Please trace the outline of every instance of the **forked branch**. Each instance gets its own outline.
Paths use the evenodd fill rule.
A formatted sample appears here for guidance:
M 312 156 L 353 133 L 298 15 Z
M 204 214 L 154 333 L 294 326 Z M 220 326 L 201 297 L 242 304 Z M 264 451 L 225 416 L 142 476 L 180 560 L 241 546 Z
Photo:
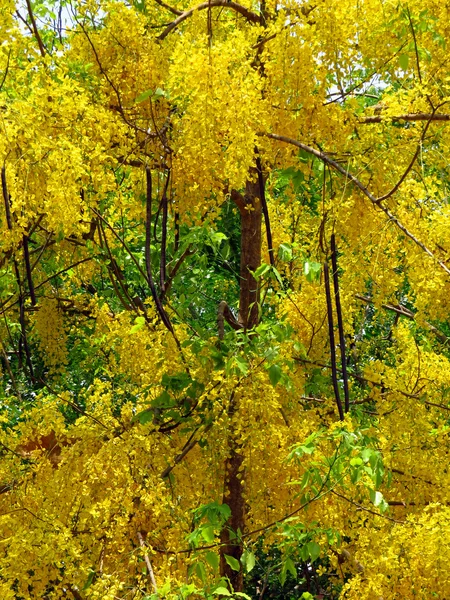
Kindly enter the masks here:
M 380 199 L 373 195 L 364 184 L 339 163 L 331 158 L 325 153 L 315 149 L 292 138 L 272 133 L 260 134 L 272 139 L 293 145 L 314 156 L 331 167 L 353 183 L 374 205 L 384 212 L 391 221 L 408 237 L 431 258 L 450 276 L 450 270 L 443 261 L 439 260 L 428 247 L 403 225 L 393 213 L 379 202 Z
M 183 22 L 190 17 L 197 11 L 208 9 L 212 7 L 224 7 L 235 11 L 240 14 L 250 22 L 255 23 L 260 23 L 260 16 L 257 14 L 249 10 L 245 7 L 233 1 L 225 0 L 212 0 L 200 4 L 193 8 L 182 13 L 180 16 L 167 26 L 165 30 L 158 36 L 157 40 L 163 40 L 175 29 Z

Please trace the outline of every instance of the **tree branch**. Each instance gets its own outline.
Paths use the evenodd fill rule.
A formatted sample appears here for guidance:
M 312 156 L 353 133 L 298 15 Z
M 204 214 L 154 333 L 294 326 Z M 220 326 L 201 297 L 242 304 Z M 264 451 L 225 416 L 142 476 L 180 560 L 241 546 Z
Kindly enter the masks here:
M 220 340 L 223 340 L 225 334 L 224 325 L 224 319 L 234 330 L 238 330 L 242 329 L 242 325 L 237 321 L 228 305 L 226 301 L 220 301 L 217 314 L 217 322 L 219 337 Z
M 177 9 L 171 6 L 170 6 L 161 0 L 155 0 L 156 3 L 169 11 L 174 14 L 178 16 L 181 16 L 183 13 L 183 11 Z
M 349 412 L 349 393 L 346 354 L 345 347 L 345 340 L 340 297 L 338 275 L 337 252 L 334 232 L 331 237 L 331 253 L 333 281 L 334 288 L 336 309 L 338 322 L 339 340 L 341 359 L 342 374 L 345 400 L 345 412 Z
M 158 598 L 158 590 L 156 581 L 154 573 L 148 554 L 144 551 L 144 558 L 147 568 L 148 572 L 156 598 Z M 138 532 L 137 535 L 141 548 L 144 550 L 146 545 L 141 532 Z
M 384 117 L 381 115 L 377 115 L 364 117 L 359 121 L 363 124 L 380 123 L 389 120 L 393 122 L 404 121 L 410 122 L 419 121 L 441 121 L 446 122 L 450 121 L 450 114 L 421 113 L 407 113 L 398 115 Z
M 257 155 L 256 162 L 257 171 L 258 175 L 258 180 L 260 195 L 261 204 L 264 217 L 269 256 L 271 266 L 275 267 L 275 262 L 274 257 L 272 235 L 267 203 L 265 195 L 265 185 L 261 162 L 259 155 Z
M 41 56 L 45 57 L 46 53 L 45 48 L 38 30 L 37 27 L 35 18 L 33 13 L 31 4 L 30 0 L 26 0 L 26 1 L 28 12 L 32 25 L 33 32 L 38 44 Z
M 344 414 L 340 397 L 337 376 L 336 354 L 334 334 L 334 330 L 332 309 L 331 294 L 329 276 L 329 269 L 326 261 L 323 266 L 324 270 L 324 274 L 326 297 L 328 321 L 329 337 L 330 344 L 331 366 L 333 387 L 337 406 L 338 408 L 340 420 L 344 420 Z
M 250 22 L 260 24 L 260 16 L 257 14 L 249 10 L 245 7 L 231 0 L 210 0 L 210 1 L 202 3 L 191 9 L 184 12 L 167 27 L 157 38 L 159 40 L 163 40 L 184 21 L 193 15 L 197 11 L 203 10 L 212 7 L 223 7 L 231 9 L 245 17 Z
M 440 260 L 411 232 L 405 227 L 391 211 L 379 203 L 379 199 L 374 196 L 363 183 L 336 161 L 331 158 L 325 153 L 291 138 L 271 133 L 259 133 L 262 135 L 271 139 L 279 141 L 293 145 L 307 152 L 327 164 L 353 183 L 374 205 L 384 212 L 393 223 L 408 237 L 442 268 L 450 276 L 450 269 Z

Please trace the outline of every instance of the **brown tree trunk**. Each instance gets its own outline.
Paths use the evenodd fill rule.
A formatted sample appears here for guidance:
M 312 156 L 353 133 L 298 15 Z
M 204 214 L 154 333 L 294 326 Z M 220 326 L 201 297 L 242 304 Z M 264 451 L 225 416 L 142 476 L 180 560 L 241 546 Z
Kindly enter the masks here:
M 251 169 L 244 195 L 233 190 L 231 197 L 240 210 L 241 222 L 240 300 L 239 307 L 239 322 L 245 330 L 251 329 L 257 325 L 260 317 L 259 296 L 259 287 L 252 273 L 261 265 L 261 241 L 262 207 L 260 199 L 260 192 L 256 169 Z M 232 569 L 226 561 L 226 554 L 240 561 L 243 549 L 240 537 L 244 531 L 245 523 L 245 501 L 244 494 L 245 476 L 243 468 L 244 458 L 242 448 L 233 435 L 234 428 L 233 423 L 234 417 L 238 409 L 238 398 L 233 395 L 228 411 L 230 422 L 230 433 L 228 441 L 228 454 L 225 465 L 223 502 L 231 508 L 231 517 L 221 534 L 221 575 L 228 578 L 235 591 L 242 591 L 243 583 L 243 576 L 242 569 L 238 572 Z
M 250 329 L 258 324 L 260 311 L 259 306 L 259 287 L 251 272 L 256 270 L 261 265 L 261 241 L 262 207 L 256 169 L 250 169 L 252 180 L 248 179 L 244 196 L 233 190 L 232 198 L 240 210 L 241 222 L 240 294 L 239 313 L 239 321 L 245 329 Z

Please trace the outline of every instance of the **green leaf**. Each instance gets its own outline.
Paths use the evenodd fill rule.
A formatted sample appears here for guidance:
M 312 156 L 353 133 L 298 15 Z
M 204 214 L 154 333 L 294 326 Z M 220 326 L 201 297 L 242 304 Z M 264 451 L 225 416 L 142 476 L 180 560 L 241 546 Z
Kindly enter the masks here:
M 137 316 L 134 322 L 135 324 L 130 330 L 130 334 L 133 334 L 137 332 L 143 328 L 146 322 L 144 317 L 142 316 Z
M 283 286 L 283 282 L 281 276 L 279 272 L 275 267 L 271 267 L 272 273 L 280 285 Z
M 163 97 L 168 98 L 169 96 L 168 92 L 158 87 L 155 91 L 153 95 L 157 98 Z
M 252 600 L 251 597 L 246 594 L 242 592 L 234 592 L 233 595 L 235 596 L 244 598 L 246 600 Z
M 177 405 L 176 404 L 176 403 L 172 398 L 168 392 L 164 390 L 161 394 L 156 397 L 152 402 L 151 405 L 154 408 L 171 408 Z
M 91 570 L 86 581 L 86 582 L 83 587 L 83 591 L 88 589 L 92 584 L 94 580 L 96 573 L 94 570 Z
M 253 274 L 255 278 L 256 279 L 260 278 L 266 274 L 267 272 L 271 270 L 271 266 L 268 264 L 263 263 L 257 268 Z
M 384 498 L 382 493 L 378 491 L 372 490 L 370 490 L 369 495 L 370 493 L 370 498 L 375 507 L 378 507 L 381 513 L 384 513 L 387 509 L 388 511 L 389 506 L 385 499 Z
M 241 562 L 245 569 L 247 573 L 250 573 L 253 569 L 255 565 L 256 561 L 254 553 L 248 550 L 245 550 L 242 555 L 241 558 Z
M 307 544 L 308 553 L 312 562 L 313 562 L 319 557 L 320 553 L 320 546 L 316 542 L 312 541 Z
M 211 543 L 213 542 L 215 538 L 214 528 L 213 526 L 203 527 L 201 533 L 206 542 Z
M 204 564 L 201 561 L 196 564 L 196 566 L 195 570 L 197 575 L 203 583 L 205 583 L 207 578 L 206 572 Z
M 206 553 L 205 558 L 208 563 L 213 569 L 216 573 L 217 572 L 219 568 L 220 562 L 219 556 L 215 553 L 210 551 Z
M 304 264 L 304 273 L 306 278 L 308 282 L 312 283 L 319 280 L 320 276 L 321 268 L 321 264 L 316 262 L 310 261 L 306 261 Z
M 192 379 L 188 373 L 182 372 L 171 376 L 164 374 L 162 377 L 162 385 L 167 389 L 179 392 L 183 390 L 187 387 L 192 383 Z
M 221 587 L 217 587 L 213 592 L 214 595 L 220 595 L 227 596 L 231 596 L 231 594 L 225 587 L 219 586 Z
M 293 258 L 293 252 L 292 248 L 289 244 L 283 243 L 281 243 L 278 249 L 278 255 L 281 261 L 286 262 L 290 262 Z
M 242 373 L 245 376 L 248 372 L 248 364 L 241 356 L 237 355 L 234 358 L 236 364 L 239 369 Z
M 151 89 L 149 89 L 145 91 L 138 96 L 135 101 L 136 103 L 140 103 L 146 100 L 153 95 L 153 90 Z
M 239 572 L 240 570 L 240 565 L 239 561 L 235 558 L 229 555 L 225 554 L 224 556 L 227 563 L 230 567 L 233 570 Z
M 294 563 L 292 559 L 288 557 L 285 562 L 286 566 L 286 570 L 290 572 L 293 578 L 296 579 L 297 577 L 297 571 L 296 571 Z
M 277 384 L 280 380 L 282 376 L 282 371 L 280 367 L 278 365 L 274 364 L 268 370 L 269 377 L 270 381 L 273 386 L 276 386 Z
M 153 409 L 145 409 L 145 410 L 139 413 L 133 417 L 132 422 L 136 422 L 138 421 L 141 425 L 145 425 L 150 422 L 153 421 L 154 417 L 154 413 Z
M 407 54 L 404 54 L 400 55 L 398 60 L 399 60 L 400 67 L 401 67 L 403 71 L 406 71 L 408 67 L 409 61 L 409 55 Z

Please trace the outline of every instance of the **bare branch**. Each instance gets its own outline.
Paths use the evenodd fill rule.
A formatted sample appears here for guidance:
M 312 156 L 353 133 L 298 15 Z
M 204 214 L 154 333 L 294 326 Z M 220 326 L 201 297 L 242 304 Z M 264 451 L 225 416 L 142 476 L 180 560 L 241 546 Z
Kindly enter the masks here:
M 168 34 L 178 27 L 181 23 L 193 15 L 197 11 L 203 10 L 212 7 L 224 7 L 228 9 L 231 9 L 245 17 L 249 22 L 256 23 L 260 23 L 260 16 L 241 5 L 231 0 L 210 0 L 210 1 L 202 3 L 191 9 L 184 12 L 176 19 L 158 36 L 157 40 L 162 40 L 166 38 Z
M 422 144 L 425 137 L 427 131 L 431 123 L 432 119 L 430 118 L 427 122 L 423 130 L 415 152 L 408 166 L 399 180 L 390 191 L 385 194 L 377 199 L 377 203 L 380 203 L 388 198 L 396 192 L 404 181 L 411 170 L 417 158 L 422 147 Z M 435 109 L 432 114 L 432 116 L 435 112 Z
M 340 299 L 338 275 L 337 255 L 337 251 L 335 239 L 335 234 L 333 233 L 331 237 L 331 254 L 335 300 L 338 323 L 339 338 L 341 362 L 345 401 L 345 412 L 349 412 L 349 393 L 346 354 L 345 347 L 345 340 L 343 324 L 341 303 Z
M 439 121 L 446 122 L 450 121 L 450 114 L 421 113 L 407 113 L 398 115 L 384 117 L 380 114 L 372 116 L 363 117 L 359 122 L 363 124 L 380 123 L 384 121 L 388 120 L 392 122 L 405 121 L 409 122 L 420 121 Z
M 337 377 L 336 354 L 334 334 L 334 330 L 332 308 L 331 295 L 328 264 L 325 262 L 323 266 L 324 272 L 325 287 L 327 307 L 328 323 L 330 347 L 332 379 L 336 403 L 338 408 L 340 420 L 344 420 L 344 414 L 340 397 Z
M 439 260 L 427 246 L 422 242 L 399 221 L 391 211 L 379 203 L 379 199 L 374 196 L 363 183 L 336 161 L 331 158 L 325 153 L 291 138 L 271 133 L 261 133 L 258 135 L 263 135 L 269 138 L 286 143 L 291 144 L 307 152 L 327 164 L 353 183 L 372 203 L 385 213 L 392 222 L 408 237 L 431 258 L 450 276 L 450 270 L 443 261 Z
M 0 85 L 0 91 L 1 91 L 6 80 L 9 70 L 11 53 L 11 48 L 8 53 L 7 63 L 2 80 L 1 84 Z
M 407 318 L 411 320 L 415 320 L 415 314 L 405 306 L 401 305 L 382 304 L 382 308 L 389 311 L 394 312 L 399 315 Z M 426 321 L 425 323 L 432 333 L 434 333 L 439 340 L 444 343 L 448 343 L 450 340 L 447 336 L 430 323 Z M 356 294 L 356 298 L 368 304 L 373 304 L 371 297 Z
M 145 252 L 146 274 L 145 278 L 149 286 L 156 308 L 161 319 L 168 330 L 173 334 L 174 334 L 173 328 L 168 316 L 165 311 L 157 292 L 155 284 L 153 279 L 151 267 L 151 230 L 152 208 L 152 181 L 150 168 L 147 165 L 146 170 L 146 223 L 145 232 L 146 236 L 145 243 Z
M 224 325 L 224 319 L 234 330 L 238 330 L 242 329 L 242 325 L 237 321 L 228 305 L 226 301 L 220 301 L 217 314 L 217 321 L 219 337 L 220 340 L 223 340 L 225 334 Z
M 33 13 L 31 4 L 30 0 L 26 0 L 27 8 L 28 12 L 32 25 L 33 32 L 39 47 L 40 53 L 42 57 L 45 57 L 46 53 L 45 48 L 38 30 L 37 27 L 35 18 Z
M 266 234 L 270 262 L 271 266 L 275 266 L 275 262 L 274 257 L 272 235 L 267 203 L 265 195 L 265 184 L 260 157 L 258 154 L 256 160 L 256 164 L 258 175 L 258 183 L 259 187 L 261 204 L 265 222 Z
M 153 569 L 148 554 L 144 551 L 144 558 L 147 568 L 148 572 L 153 588 L 156 598 L 158 598 L 158 590 L 156 581 Z M 145 550 L 146 545 L 141 532 L 138 532 L 137 535 L 141 549 Z
M 170 6 L 161 0 L 155 0 L 156 3 L 176 15 L 179 16 L 183 14 L 183 11 L 177 9 L 171 6 Z

